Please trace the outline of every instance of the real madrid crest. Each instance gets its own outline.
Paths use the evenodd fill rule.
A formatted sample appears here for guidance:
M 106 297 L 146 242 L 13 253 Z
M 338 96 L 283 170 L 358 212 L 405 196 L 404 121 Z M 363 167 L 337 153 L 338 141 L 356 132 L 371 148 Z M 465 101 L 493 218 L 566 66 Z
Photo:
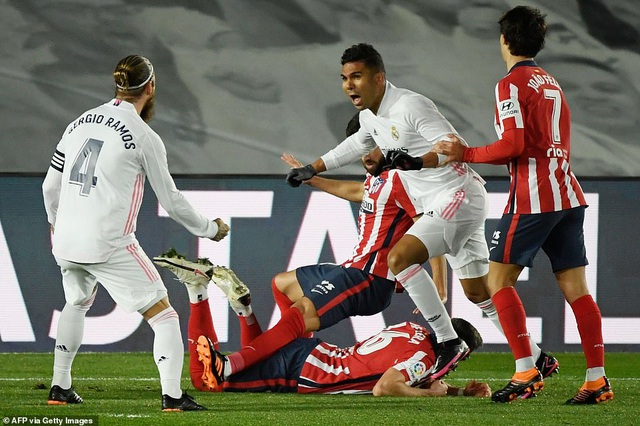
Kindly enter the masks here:
M 399 137 L 399 133 L 394 125 L 393 127 L 392 125 L 391 130 L 391 135 L 393 139 L 393 140 L 398 141 Z

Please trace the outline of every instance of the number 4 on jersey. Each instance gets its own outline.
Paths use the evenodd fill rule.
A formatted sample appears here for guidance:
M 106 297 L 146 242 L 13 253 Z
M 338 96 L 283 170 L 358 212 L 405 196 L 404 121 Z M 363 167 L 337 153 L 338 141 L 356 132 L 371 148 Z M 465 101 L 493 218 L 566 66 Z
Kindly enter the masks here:
M 85 142 L 73 163 L 73 164 L 70 174 L 69 182 L 73 184 L 77 184 L 81 186 L 80 195 L 84 196 L 88 196 L 92 187 L 95 187 L 97 183 L 97 176 L 95 176 L 95 172 L 96 164 L 104 142 L 100 140 L 89 138 Z

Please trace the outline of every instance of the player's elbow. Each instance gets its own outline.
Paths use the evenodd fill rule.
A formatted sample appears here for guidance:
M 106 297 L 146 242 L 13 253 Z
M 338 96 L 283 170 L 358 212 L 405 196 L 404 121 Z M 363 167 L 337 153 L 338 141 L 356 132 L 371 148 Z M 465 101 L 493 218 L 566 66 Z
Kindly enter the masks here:
M 396 384 L 392 382 L 383 378 L 382 377 L 375 385 L 372 392 L 374 396 L 390 396 L 395 395 L 394 389 Z

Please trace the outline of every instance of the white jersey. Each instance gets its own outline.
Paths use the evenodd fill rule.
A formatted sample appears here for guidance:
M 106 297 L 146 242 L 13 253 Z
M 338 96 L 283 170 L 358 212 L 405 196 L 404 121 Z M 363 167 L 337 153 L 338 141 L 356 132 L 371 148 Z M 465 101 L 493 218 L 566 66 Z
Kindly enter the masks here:
M 421 156 L 432 150 L 435 143 L 451 133 L 458 134 L 454 128 L 438 110 L 433 102 L 425 96 L 406 89 L 397 88 L 387 81 L 384 94 L 377 115 L 367 108 L 359 113 L 360 130 L 347 138 L 335 148 L 321 157 L 328 170 L 335 169 L 359 160 L 361 156 L 378 146 L 385 155 L 390 151 L 403 151 L 414 157 Z M 451 163 L 442 167 L 401 172 L 409 187 L 410 196 L 422 201 L 425 211 L 429 210 L 429 206 L 436 196 L 445 191 L 456 191 L 465 186 L 471 178 L 479 176 L 465 163 Z
M 84 113 L 67 127 L 57 147 L 43 185 L 44 201 L 49 223 L 54 226 L 53 252 L 56 257 L 78 263 L 97 263 L 107 261 L 116 248 L 133 241 L 139 209 L 143 198 L 144 184 L 147 177 L 160 203 L 170 216 L 193 234 L 200 237 L 214 237 L 218 230 L 217 225 L 197 212 L 193 208 L 177 189 L 168 169 L 165 147 L 161 139 L 141 118 L 131 103 L 116 99 Z

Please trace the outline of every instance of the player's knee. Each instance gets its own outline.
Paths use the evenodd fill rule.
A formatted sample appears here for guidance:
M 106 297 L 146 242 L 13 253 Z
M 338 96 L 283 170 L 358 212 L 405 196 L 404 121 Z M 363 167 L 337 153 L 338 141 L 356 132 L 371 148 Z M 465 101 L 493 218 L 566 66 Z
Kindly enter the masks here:
M 425 262 L 429 259 L 429 254 L 423 243 L 415 237 L 411 236 L 405 236 L 391 249 L 387 256 L 387 262 L 392 273 L 397 274 L 414 264 L 421 264 Z
M 320 326 L 320 319 L 317 313 L 315 306 L 311 300 L 305 297 L 303 297 L 292 305 L 292 307 L 297 308 L 302 314 L 307 332 L 313 331 L 317 331 Z
M 393 274 L 397 274 L 399 273 L 411 265 L 411 264 L 405 253 L 401 250 L 396 250 L 392 249 L 388 254 L 387 259 L 388 265 Z
M 464 293 L 468 300 L 475 304 L 482 302 L 490 298 L 490 296 L 486 284 L 486 279 L 479 277 L 481 278 L 467 279 L 461 279 L 461 284 L 463 288 Z

